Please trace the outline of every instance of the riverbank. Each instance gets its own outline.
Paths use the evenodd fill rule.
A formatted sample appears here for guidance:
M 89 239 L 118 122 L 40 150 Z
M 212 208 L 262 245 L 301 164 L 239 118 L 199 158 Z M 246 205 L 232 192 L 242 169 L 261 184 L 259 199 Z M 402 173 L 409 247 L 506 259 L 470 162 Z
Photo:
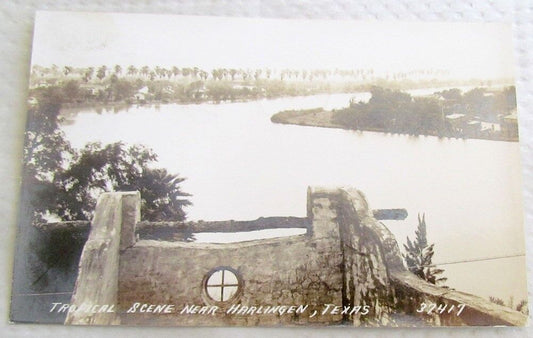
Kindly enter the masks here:
M 176 99 L 172 100 L 154 100 L 139 102 L 134 102 L 126 100 L 119 101 L 99 102 L 92 101 L 75 103 L 71 102 L 65 103 L 62 104 L 61 113 L 65 117 L 83 110 L 106 111 L 112 110 L 115 111 L 126 111 L 133 107 L 157 107 L 165 105 L 194 105 L 209 104 L 216 105 L 232 103 L 243 103 L 256 101 L 303 97 L 321 95 L 348 94 L 352 92 L 341 92 L 337 93 L 323 92 L 303 95 L 280 95 L 273 97 L 246 97 L 222 100 L 213 100 L 206 98 L 191 100 Z
M 317 109 L 297 110 L 291 110 L 283 111 L 273 115 L 270 120 L 275 123 L 286 124 L 290 124 L 306 126 L 324 127 L 331 128 L 339 128 L 346 129 L 341 125 L 333 122 L 333 112 L 325 110 L 321 108 L 315 108 Z
M 350 128 L 344 125 L 335 122 L 335 111 L 329 111 L 322 108 L 313 108 L 315 109 L 295 110 L 288 110 L 279 112 L 271 116 L 271 122 L 280 124 L 284 124 L 306 126 L 326 128 L 333 128 L 358 131 L 368 131 L 372 132 L 414 135 L 412 134 L 394 132 L 385 128 Z M 506 137 L 502 135 L 492 134 L 470 135 L 442 135 L 428 133 L 426 134 L 413 134 L 416 136 L 435 136 L 441 138 L 470 139 L 478 139 L 509 142 L 518 142 L 519 138 L 510 137 Z

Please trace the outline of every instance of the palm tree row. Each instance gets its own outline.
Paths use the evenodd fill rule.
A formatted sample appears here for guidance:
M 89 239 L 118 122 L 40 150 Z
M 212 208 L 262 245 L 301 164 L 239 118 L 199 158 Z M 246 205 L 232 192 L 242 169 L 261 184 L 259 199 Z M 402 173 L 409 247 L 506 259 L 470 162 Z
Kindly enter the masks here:
M 199 80 L 213 79 L 211 80 L 241 81 L 266 79 L 311 81 L 316 80 L 325 80 L 337 78 L 360 80 L 369 80 L 378 77 L 373 69 L 319 69 L 309 70 L 260 68 L 256 69 L 230 68 L 215 68 L 208 71 L 197 67 L 181 67 L 173 66 L 168 68 L 157 66 L 153 67 L 147 66 L 137 67 L 131 64 L 125 68 L 119 65 L 109 68 L 105 65 L 98 67 L 75 68 L 71 66 L 65 66 L 61 68 L 55 65 L 51 67 L 43 67 L 35 65 L 32 70 L 33 75 L 42 77 L 51 76 L 77 76 L 82 78 L 86 83 L 95 77 L 101 80 L 113 75 L 120 76 L 147 78 L 152 80 L 157 79 L 187 78 Z M 417 70 L 406 72 L 388 72 L 380 75 L 381 78 L 393 80 L 403 80 L 415 77 L 434 77 L 443 74 L 441 70 Z

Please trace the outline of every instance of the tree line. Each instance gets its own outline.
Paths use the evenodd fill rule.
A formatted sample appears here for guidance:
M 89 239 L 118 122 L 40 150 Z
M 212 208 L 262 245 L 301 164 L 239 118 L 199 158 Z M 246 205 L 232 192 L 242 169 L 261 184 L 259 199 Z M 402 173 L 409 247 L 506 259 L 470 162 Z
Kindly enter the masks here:
M 371 87 L 371 99 L 367 102 L 350 102 L 349 107 L 334 111 L 333 122 L 350 129 L 363 130 L 371 130 L 414 135 L 456 136 L 470 136 L 468 130 L 459 128 L 452 123 L 446 116 L 461 116 L 463 121 L 475 120 L 494 123 L 498 123 L 501 116 L 508 114 L 516 108 L 516 100 L 515 87 L 511 86 L 497 91 L 490 91 L 485 88 L 475 88 L 463 94 L 460 89 L 452 89 L 439 92 L 423 97 L 414 97 L 405 92 L 379 87 Z
M 425 69 L 402 72 L 388 72 L 378 75 L 373 68 L 339 69 L 290 69 L 286 68 L 282 69 L 268 68 L 232 68 L 222 67 L 210 69 L 203 69 L 199 67 L 184 67 L 172 66 L 168 67 L 156 66 L 141 66 L 131 65 L 125 66 L 117 64 L 112 67 L 105 65 L 86 67 L 60 66 L 54 65 L 47 67 L 36 65 L 32 66 L 32 76 L 40 77 L 53 76 L 79 76 L 86 82 L 95 79 L 102 80 L 106 77 L 114 75 L 134 77 L 138 76 L 151 79 L 176 78 L 185 77 L 205 80 L 209 79 L 239 81 L 266 79 L 293 80 L 310 81 L 337 78 L 348 78 L 360 80 L 369 80 L 380 77 L 386 80 L 404 80 L 416 77 L 434 78 L 447 74 L 441 70 Z
M 437 79 L 445 73 L 435 70 L 424 70 L 378 74 L 372 69 L 317 69 L 225 68 L 203 69 L 199 67 L 125 66 L 120 65 L 89 67 L 57 66 L 45 67 L 34 65 L 31 72 L 30 83 L 31 93 L 43 87 L 54 86 L 65 88 L 69 104 L 94 103 L 118 103 L 171 102 L 186 103 L 236 101 L 329 93 L 343 93 L 369 90 L 370 85 L 386 84 L 400 88 L 408 88 L 427 87 L 443 85 L 446 81 Z M 148 87 L 149 94 L 135 95 L 142 87 Z

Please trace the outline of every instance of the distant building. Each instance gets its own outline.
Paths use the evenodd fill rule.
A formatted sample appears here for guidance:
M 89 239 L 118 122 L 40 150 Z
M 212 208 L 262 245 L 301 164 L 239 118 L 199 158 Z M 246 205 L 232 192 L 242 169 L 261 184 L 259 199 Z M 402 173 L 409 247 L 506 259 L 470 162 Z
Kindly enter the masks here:
M 232 88 L 236 90 L 248 90 L 252 91 L 256 88 L 254 86 L 248 85 L 241 85 L 237 84 L 239 85 L 233 85 L 233 87 Z
M 466 116 L 467 115 L 454 113 L 454 114 L 447 115 L 446 114 L 445 119 L 449 124 L 454 131 L 461 132 L 464 130 L 466 120 Z
M 481 130 L 481 122 L 476 120 L 472 120 L 467 122 L 466 122 L 463 127 L 463 131 L 466 132 L 464 133 L 470 136 L 478 136 Z
M 145 86 L 140 89 L 134 94 L 134 98 L 138 101 L 144 101 L 146 100 L 149 93 L 149 90 L 147 86 Z
M 482 136 L 490 136 L 499 135 L 501 132 L 501 127 L 499 123 L 484 122 L 480 122 L 481 124 L 481 130 L 480 132 Z

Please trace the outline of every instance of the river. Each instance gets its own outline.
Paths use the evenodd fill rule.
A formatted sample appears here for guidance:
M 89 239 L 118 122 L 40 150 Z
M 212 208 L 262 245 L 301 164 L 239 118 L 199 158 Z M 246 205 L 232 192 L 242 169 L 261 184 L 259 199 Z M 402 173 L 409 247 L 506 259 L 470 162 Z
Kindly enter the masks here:
M 122 111 L 84 109 L 69 117 L 63 128 L 70 142 L 78 148 L 91 141 L 137 143 L 151 147 L 158 155 L 158 165 L 187 179 L 182 183 L 183 190 L 192 194 L 193 205 L 187 211 L 190 220 L 249 220 L 264 216 L 306 216 L 306 190 L 308 186 L 353 186 L 364 192 L 372 208 L 406 208 L 410 216 L 404 221 L 386 221 L 401 247 L 408 235 L 413 240 L 419 213 L 425 213 L 429 243 L 435 243 L 434 263 L 454 263 L 440 266 L 445 270 L 448 286 L 485 297 L 495 296 L 507 301 L 513 296 L 514 304 L 527 297 L 525 256 L 476 261 L 480 259 L 519 255 L 525 252 L 522 216 L 520 152 L 518 143 L 482 140 L 442 139 L 430 136 L 411 136 L 276 124 L 269 122 L 272 115 L 283 110 L 322 107 L 329 109 L 345 107 L 354 94 L 336 94 L 284 98 L 237 103 L 146 106 L 132 107 Z M 367 101 L 369 93 L 359 93 L 357 99 Z

